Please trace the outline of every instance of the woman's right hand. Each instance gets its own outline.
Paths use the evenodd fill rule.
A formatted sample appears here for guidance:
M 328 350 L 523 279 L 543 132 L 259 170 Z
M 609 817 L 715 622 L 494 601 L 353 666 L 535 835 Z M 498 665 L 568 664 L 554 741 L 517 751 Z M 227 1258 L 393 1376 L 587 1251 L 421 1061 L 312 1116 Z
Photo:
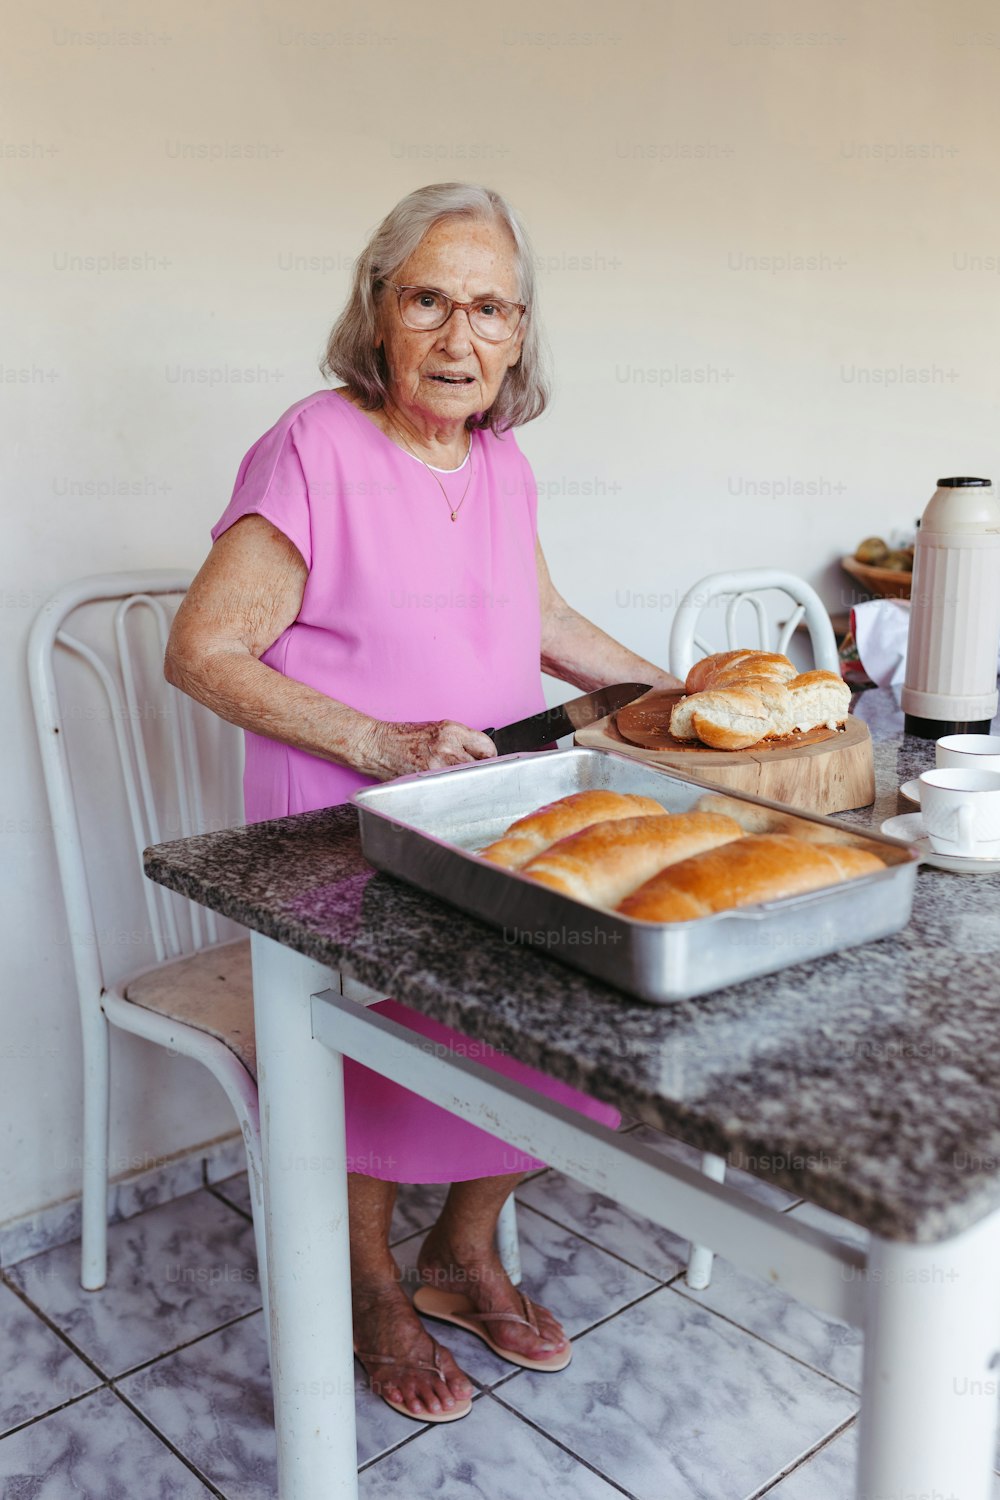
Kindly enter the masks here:
M 496 746 L 489 736 L 456 721 L 400 722 L 372 720 L 370 730 L 364 738 L 361 769 L 381 780 L 389 780 L 399 776 L 427 770 L 434 770 L 497 756 Z

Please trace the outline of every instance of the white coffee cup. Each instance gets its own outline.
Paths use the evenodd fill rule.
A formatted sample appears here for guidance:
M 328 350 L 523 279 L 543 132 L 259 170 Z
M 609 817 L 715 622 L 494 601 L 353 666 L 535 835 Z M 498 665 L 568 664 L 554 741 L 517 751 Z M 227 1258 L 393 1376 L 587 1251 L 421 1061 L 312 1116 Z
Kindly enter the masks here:
M 987 858 L 1000 858 L 1000 772 L 947 767 L 923 773 L 920 777 L 920 801 L 922 820 L 932 847 L 936 852 Z
M 968 734 L 954 734 L 939 739 L 936 743 L 936 767 L 941 768 L 950 767 L 1000 772 L 1000 735 Z

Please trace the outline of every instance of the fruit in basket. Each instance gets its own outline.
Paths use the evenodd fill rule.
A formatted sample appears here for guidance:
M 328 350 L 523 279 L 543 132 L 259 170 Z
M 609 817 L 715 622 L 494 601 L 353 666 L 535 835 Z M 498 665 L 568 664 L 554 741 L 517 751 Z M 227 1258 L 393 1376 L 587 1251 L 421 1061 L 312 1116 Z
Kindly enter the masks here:
M 889 551 L 880 564 L 884 568 L 890 571 L 903 572 L 912 572 L 913 564 L 913 549 L 897 549 Z
M 873 536 L 865 539 L 857 546 L 854 556 L 857 560 L 863 563 L 876 566 L 884 565 L 884 559 L 891 554 L 887 544 L 881 537 Z

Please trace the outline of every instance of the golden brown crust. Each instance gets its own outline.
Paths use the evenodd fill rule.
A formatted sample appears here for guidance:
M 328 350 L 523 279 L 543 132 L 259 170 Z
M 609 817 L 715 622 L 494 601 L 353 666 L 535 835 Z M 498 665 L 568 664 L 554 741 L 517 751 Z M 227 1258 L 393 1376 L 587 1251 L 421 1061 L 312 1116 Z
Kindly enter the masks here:
M 785 655 L 742 648 L 704 658 L 692 667 L 686 679 L 685 690 L 689 695 L 718 686 L 736 684 L 742 678 L 753 676 L 771 677 L 778 681 L 786 681 L 796 676 L 796 668 Z
M 652 799 L 631 794 L 597 790 L 591 790 L 571 794 L 515 821 L 501 837 L 479 852 L 482 857 L 507 869 L 519 869 L 531 859 L 555 842 L 597 822 L 641 816 L 663 815 L 663 807 Z
M 838 674 L 822 669 L 815 669 L 795 676 L 788 684 L 789 688 L 799 689 L 807 687 L 828 685 L 832 684 L 839 688 L 846 686 L 843 679 Z
M 709 684 L 709 678 L 754 654 L 751 650 L 745 648 L 711 655 L 694 664 L 688 673 L 685 683 L 685 693 L 692 694 L 704 690 Z
M 705 852 L 665 869 L 620 903 L 618 909 L 623 915 L 646 921 L 671 922 L 687 920 L 720 911 L 797 895 L 882 869 L 882 862 L 873 854 L 857 848 L 809 843 L 786 834 L 768 834 L 748 837 Z
M 523 867 L 521 873 L 537 882 L 590 905 L 611 909 L 659 870 L 702 851 L 745 836 L 736 820 L 721 814 L 692 812 L 598 823 L 556 843 Z
M 806 730 L 826 725 L 834 729 L 845 722 L 850 704 L 850 692 L 837 674 L 819 669 L 798 675 L 789 658 L 773 653 L 737 651 L 707 658 L 693 667 L 687 678 L 688 695 L 674 705 L 670 726 L 672 735 L 679 740 L 699 740 L 717 750 L 732 751 L 747 749 L 764 740 L 783 737 L 797 729 Z M 757 701 L 751 707 L 749 697 Z

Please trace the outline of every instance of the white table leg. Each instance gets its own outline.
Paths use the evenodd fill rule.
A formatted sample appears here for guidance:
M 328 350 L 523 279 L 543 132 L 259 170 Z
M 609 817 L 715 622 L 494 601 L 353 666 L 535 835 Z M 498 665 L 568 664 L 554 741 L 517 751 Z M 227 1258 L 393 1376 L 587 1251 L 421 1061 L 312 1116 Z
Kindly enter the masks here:
M 252 954 L 270 1318 L 272 1372 L 278 1452 L 279 1500 L 356 1500 L 358 1492 L 342 1056 L 311 1039 L 310 994 L 338 983 L 330 970 L 258 934 L 252 934 Z
M 867 1271 L 865 1346 L 857 1500 L 897 1500 L 909 1496 L 949 1500 L 991 1500 L 997 1422 L 998 1346 L 1000 1339 L 1000 1213 L 995 1213 L 961 1235 L 930 1245 L 903 1244 L 872 1238 Z

